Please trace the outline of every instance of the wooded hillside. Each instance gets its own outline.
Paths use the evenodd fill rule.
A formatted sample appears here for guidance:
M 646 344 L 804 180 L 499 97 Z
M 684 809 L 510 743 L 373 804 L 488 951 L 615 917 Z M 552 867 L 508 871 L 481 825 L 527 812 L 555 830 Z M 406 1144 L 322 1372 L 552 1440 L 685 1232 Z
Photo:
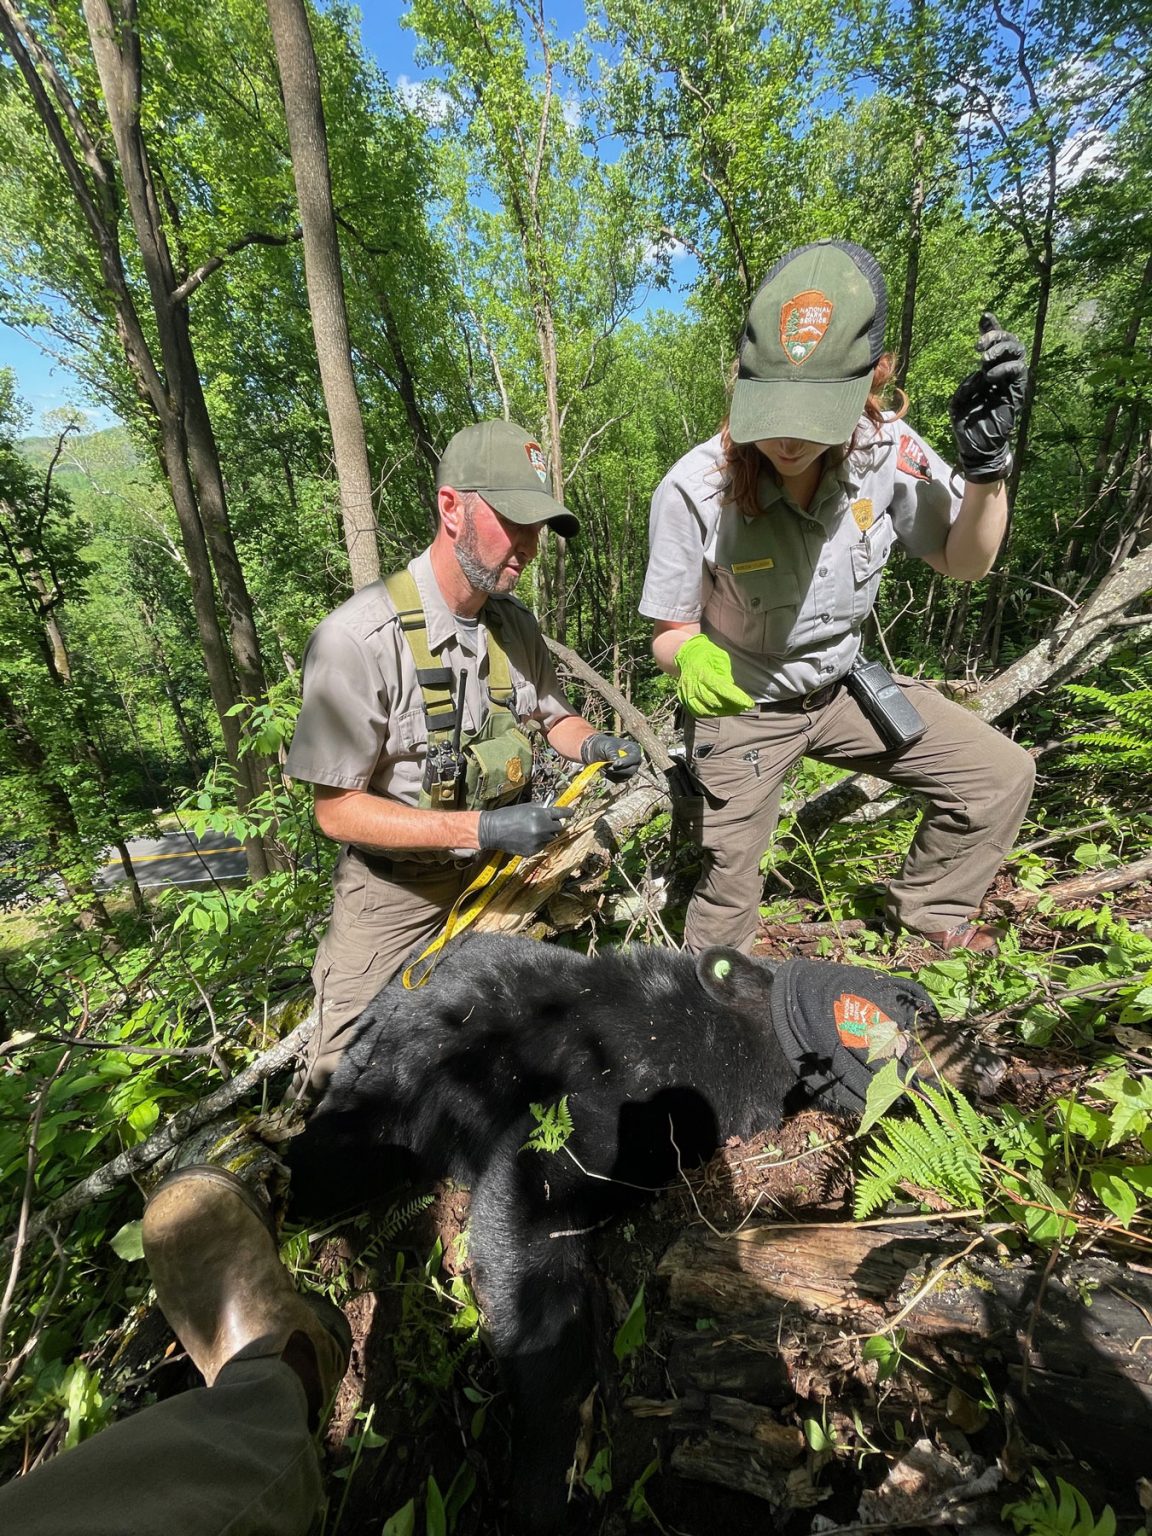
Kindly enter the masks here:
M 848 238 L 874 250 L 889 280 L 889 341 L 913 426 L 949 457 L 948 397 L 973 365 L 977 318 L 987 308 L 1026 342 L 1030 371 L 1010 487 L 1012 530 L 992 577 L 965 587 L 899 555 L 885 574 L 873 651 L 952 690 L 1034 751 L 1041 779 L 1031 817 L 991 899 L 1011 930 L 997 961 L 938 955 L 880 932 L 877 884 L 900 863 L 916 808 L 808 764 L 795 777 L 765 878 L 766 943 L 916 970 L 949 1017 L 964 1017 L 1019 1057 L 1029 1089 L 975 1148 L 966 1184 L 925 1162 L 898 1170 L 883 1200 L 965 1212 L 1041 1268 L 1094 1257 L 1143 1264 L 1152 1234 L 1152 909 L 1147 858 L 1152 771 L 1152 92 L 1146 4 L 899 0 L 604 1 L 563 29 L 536 0 L 412 0 L 404 16 L 428 79 L 363 51 L 356 13 L 340 2 L 305 10 L 318 68 L 331 195 L 298 119 L 307 91 L 283 1 L 0 0 L 0 316 L 39 333 L 124 425 L 96 433 L 79 413 L 32 423 L 10 371 L 0 366 L 0 974 L 0 1155 L 8 1277 L 0 1287 L 0 1444 L 7 1472 L 26 1468 L 156 1391 L 159 1344 L 134 1227 L 150 1155 L 98 1172 L 231 1083 L 301 1022 L 334 851 L 312 827 L 309 796 L 281 775 L 309 630 L 359 583 L 409 560 L 433 532 L 438 451 L 467 422 L 505 414 L 539 435 L 583 537 L 547 540 L 522 592 L 552 634 L 670 743 L 671 685 L 649 657 L 649 624 L 638 615 L 651 491 L 671 463 L 721 424 L 731 360 L 750 293 L 779 254 L 810 239 Z M 300 1272 L 347 1302 L 371 1273 L 404 1343 L 403 1368 L 342 1415 L 344 1472 L 384 1449 L 375 1502 L 355 1492 L 326 1528 L 348 1534 L 454 1488 L 445 1530 L 498 1529 L 484 1468 L 494 1455 L 474 1303 L 440 1251 L 397 1262 L 388 1244 L 417 1242 L 396 1213 L 382 1225 L 358 1220 L 317 1256 L 299 1233 L 288 1250 Z M 692 854 L 671 836 L 663 775 L 650 766 L 643 799 L 612 807 L 617 844 L 553 899 L 547 922 L 573 944 L 677 941 Z M 249 878 L 152 888 L 136 878 L 129 841 L 175 828 L 224 832 L 242 844 Z M 814 1392 L 797 1411 L 813 1475 L 866 1462 L 878 1483 L 910 1430 L 865 1444 L 842 1414 L 829 1437 Z M 612 1489 L 609 1442 L 594 1447 L 585 1481 L 604 1513 L 685 1528 L 638 1471 Z M 228 1113 L 270 1109 L 286 1078 L 282 1060 L 241 1081 Z M 612 726 L 612 699 L 573 661 L 571 695 L 591 720 Z M 1091 1490 L 1138 1519 L 1134 1478 Z M 395 1457 L 425 1423 L 444 1431 L 435 1454 Z M 1040 1498 L 1021 1452 L 1003 1501 Z

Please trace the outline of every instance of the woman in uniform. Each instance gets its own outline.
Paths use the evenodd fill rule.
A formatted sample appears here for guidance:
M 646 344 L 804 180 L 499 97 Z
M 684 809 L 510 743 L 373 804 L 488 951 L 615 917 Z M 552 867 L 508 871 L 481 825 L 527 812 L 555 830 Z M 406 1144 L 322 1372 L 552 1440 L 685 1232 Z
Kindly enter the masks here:
M 980 319 L 980 367 L 961 384 L 950 404 L 959 468 L 952 468 L 881 401 L 892 367 L 883 350 L 887 305 L 883 276 L 872 254 L 847 242 L 823 241 L 792 251 L 775 265 L 752 300 L 741 344 L 729 418 L 719 434 L 685 454 L 657 487 L 650 512 L 650 556 L 640 611 L 655 621 L 653 651 L 685 707 L 688 762 L 702 795 L 697 814 L 703 868 L 687 913 L 684 941 L 695 952 L 715 943 L 751 950 L 762 891 L 760 864 L 776 828 L 782 781 L 802 756 L 881 776 L 929 802 L 904 864 L 887 895 L 888 920 L 947 949 L 995 950 L 997 934 L 972 920 L 1025 815 L 1034 782 L 1033 759 L 1013 742 L 927 685 L 862 668 L 861 636 L 876 600 L 883 569 L 896 542 L 946 576 L 977 581 L 990 571 L 1006 530 L 1009 439 L 1024 392 L 1023 347 L 987 314 Z

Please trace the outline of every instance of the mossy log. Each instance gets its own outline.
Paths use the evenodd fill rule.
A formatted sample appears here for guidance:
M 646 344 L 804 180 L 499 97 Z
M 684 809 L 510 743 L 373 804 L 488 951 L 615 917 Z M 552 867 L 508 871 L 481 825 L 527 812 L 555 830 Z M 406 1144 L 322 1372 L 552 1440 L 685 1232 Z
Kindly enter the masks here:
M 950 1222 L 904 1224 L 760 1225 L 726 1236 L 695 1230 L 675 1241 L 658 1267 L 667 1289 L 665 1330 L 675 1427 L 687 1432 L 672 1464 L 682 1474 L 750 1492 L 749 1466 L 769 1503 L 795 1505 L 781 1442 L 763 1431 L 769 1419 L 780 1428 L 814 1418 L 860 1445 L 898 1411 L 946 1431 L 979 1431 L 991 1417 L 1019 1423 L 1026 1438 L 1057 1462 L 1087 1465 L 1123 1498 L 1152 1463 L 1152 1271 L 1100 1257 L 1047 1262 L 1011 1253 L 994 1235 L 976 1239 Z M 892 1341 L 904 1364 L 878 1391 L 878 1369 L 864 1345 L 877 1334 Z M 641 1412 L 662 1413 L 662 1405 L 649 1402 Z M 743 1421 L 732 1400 L 744 1403 L 748 1416 Z

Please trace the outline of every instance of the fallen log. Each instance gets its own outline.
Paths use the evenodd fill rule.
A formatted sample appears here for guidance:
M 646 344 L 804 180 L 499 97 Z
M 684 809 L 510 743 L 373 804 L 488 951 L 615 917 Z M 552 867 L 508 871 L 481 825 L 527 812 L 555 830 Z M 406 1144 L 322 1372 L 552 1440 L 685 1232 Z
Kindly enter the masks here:
M 1108 891 L 1120 890 L 1140 882 L 1152 879 L 1152 856 L 1113 868 L 1079 876 L 1033 890 L 1017 890 L 998 895 L 990 901 L 991 905 L 1011 911 L 1019 911 L 1047 898 L 1064 903 L 1080 903 Z
M 657 1269 L 667 1286 L 667 1375 L 680 1409 L 670 1424 L 689 1438 L 690 1450 L 673 1458 L 679 1472 L 753 1492 L 737 1450 L 757 1459 L 764 1498 L 786 1504 L 777 1441 L 757 1430 L 757 1417 L 772 1408 L 775 1423 L 830 1415 L 842 1445 L 880 1437 L 877 1368 L 864 1345 L 880 1335 L 907 1365 L 883 1386 L 888 1415 L 903 1400 L 926 1425 L 978 1430 L 991 1416 L 979 1406 L 992 1384 L 1002 1421 L 1017 1411 L 1030 1439 L 1054 1458 L 1087 1464 L 1124 1499 L 1152 1462 L 1152 1270 L 1103 1258 L 1063 1259 L 1048 1269 L 1043 1258 L 1012 1254 L 992 1235 L 974 1237 L 944 1222 L 751 1226 L 729 1236 L 695 1230 L 678 1238 Z M 731 1405 L 733 1397 L 758 1408 L 743 1424 Z
M 583 815 L 539 855 L 527 862 L 496 894 L 473 925 L 478 930 L 510 933 L 531 932 L 538 936 L 577 925 L 599 904 L 601 888 L 616 858 L 618 845 L 666 806 L 666 788 L 643 773 L 614 795 L 607 805 Z
M 219 1118 L 254 1092 L 267 1079 L 301 1059 L 315 1029 L 316 1019 L 314 1007 L 286 1036 L 211 1093 L 173 1116 L 144 1141 L 127 1149 L 55 1198 L 28 1225 L 29 1240 L 75 1215 L 80 1210 L 118 1189 L 125 1180 L 146 1170 L 186 1142 L 192 1132 Z M 301 1003 L 297 1000 L 284 1004 L 271 1019 L 300 1011 Z M 0 1254 L 10 1252 L 16 1239 L 14 1234 L 0 1241 Z M 130 1042 L 121 1047 L 127 1056 L 132 1054 Z

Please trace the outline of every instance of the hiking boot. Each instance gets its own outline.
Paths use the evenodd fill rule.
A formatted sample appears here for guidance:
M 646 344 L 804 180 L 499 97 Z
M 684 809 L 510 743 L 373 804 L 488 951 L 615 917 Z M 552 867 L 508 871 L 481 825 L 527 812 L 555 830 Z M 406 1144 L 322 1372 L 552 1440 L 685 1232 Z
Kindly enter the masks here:
M 975 953 L 991 955 L 998 953 L 1002 932 L 988 925 L 965 922 L 955 928 L 939 932 L 926 933 L 921 936 L 945 952 L 963 949 Z
M 210 1388 L 224 1365 L 236 1358 L 281 1357 L 300 1377 L 307 1395 L 310 1423 L 317 1427 L 346 1370 L 350 1351 L 350 1333 L 342 1312 L 317 1298 L 302 1298 L 280 1260 L 269 1210 L 238 1177 L 216 1166 L 190 1166 L 174 1172 L 160 1184 L 147 1203 L 141 1227 L 144 1252 L 161 1311 Z

